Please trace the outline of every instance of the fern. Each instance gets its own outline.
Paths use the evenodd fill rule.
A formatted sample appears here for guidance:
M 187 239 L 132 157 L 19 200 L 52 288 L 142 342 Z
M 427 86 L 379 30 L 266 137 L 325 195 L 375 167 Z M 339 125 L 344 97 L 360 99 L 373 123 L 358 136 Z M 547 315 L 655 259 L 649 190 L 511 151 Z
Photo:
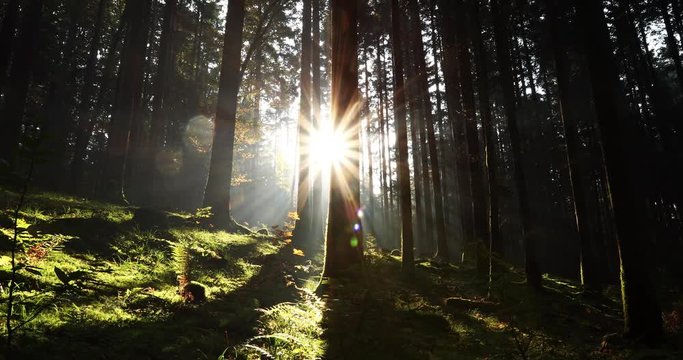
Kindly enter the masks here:
M 191 281 L 192 277 L 191 270 L 192 270 L 191 261 L 191 253 L 192 245 L 190 241 L 183 239 L 174 245 L 172 251 L 174 265 L 180 288 L 183 287 Z

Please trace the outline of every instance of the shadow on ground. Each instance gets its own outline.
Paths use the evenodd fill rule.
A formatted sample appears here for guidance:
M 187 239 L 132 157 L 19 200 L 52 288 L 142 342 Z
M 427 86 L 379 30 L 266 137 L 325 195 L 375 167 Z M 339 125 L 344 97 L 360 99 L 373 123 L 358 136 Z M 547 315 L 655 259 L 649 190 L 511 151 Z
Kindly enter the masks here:
M 362 279 L 329 280 L 325 285 L 323 298 L 327 308 L 323 322 L 324 338 L 327 343 L 325 358 L 330 360 L 343 359 L 620 359 L 653 355 L 660 359 L 673 359 L 682 354 L 672 343 L 661 349 L 637 349 L 633 352 L 625 347 L 603 347 L 602 339 L 607 334 L 620 332 L 622 325 L 618 302 L 602 297 L 587 298 L 580 294 L 575 284 L 548 278 L 545 282 L 545 291 L 538 293 L 527 288 L 520 274 L 508 273 L 495 281 L 489 298 L 487 282 L 469 267 L 424 262 L 418 263 L 415 275 L 411 280 L 401 276 L 399 259 L 386 255 L 368 256 L 362 272 Z

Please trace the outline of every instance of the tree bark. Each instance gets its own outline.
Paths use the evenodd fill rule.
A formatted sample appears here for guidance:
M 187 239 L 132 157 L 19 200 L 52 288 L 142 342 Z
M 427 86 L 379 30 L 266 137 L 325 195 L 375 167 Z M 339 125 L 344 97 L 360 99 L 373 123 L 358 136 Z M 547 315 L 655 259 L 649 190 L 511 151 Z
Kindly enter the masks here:
M 568 60 L 568 52 L 564 49 L 568 48 L 567 40 L 564 34 L 569 33 L 569 25 L 565 19 L 567 8 L 557 0 L 544 0 L 548 13 L 547 18 L 552 42 L 552 49 L 555 62 L 555 69 L 559 91 L 560 120 L 562 122 L 566 144 L 566 157 L 569 170 L 570 193 L 573 203 L 573 213 L 580 245 L 581 252 L 580 271 L 582 283 L 587 290 L 595 290 L 605 283 L 605 271 L 601 265 L 603 259 L 599 258 L 594 249 L 599 248 L 600 244 L 593 243 L 598 237 L 594 235 L 594 230 L 590 220 L 588 198 L 589 190 L 585 188 L 584 183 L 579 176 L 584 173 L 579 162 L 580 141 L 579 136 L 579 124 L 580 114 L 576 111 L 572 111 L 570 104 L 571 84 L 571 65 Z
M 241 52 L 245 12 L 245 0 L 231 0 L 228 4 L 228 10 L 226 21 L 218 99 L 214 128 L 209 175 L 204 196 L 204 206 L 211 207 L 213 220 L 216 225 L 229 228 L 234 225 L 230 213 L 230 192 L 232 176 L 237 108 L 237 104 L 240 81 Z
M 149 137 L 146 145 L 147 149 L 144 154 L 147 174 L 145 178 L 146 197 L 145 201 L 151 204 L 157 203 L 162 193 L 162 174 L 157 167 L 157 161 L 163 150 L 165 141 L 164 136 L 169 114 L 167 100 L 170 88 L 168 82 L 173 76 L 175 69 L 175 52 L 174 45 L 177 10 L 177 0 L 166 0 L 164 11 L 164 17 L 160 40 L 157 71 L 154 81 L 154 96 L 152 102 L 152 112 Z
M 300 103 L 298 129 L 298 182 L 297 207 L 298 217 L 293 234 L 293 241 L 296 246 L 307 248 L 310 242 L 313 228 L 313 215 L 311 211 L 312 199 L 311 194 L 312 182 L 315 175 L 312 170 L 311 153 L 311 138 L 314 134 L 311 119 L 311 47 L 312 43 L 311 34 L 311 0 L 303 0 L 301 65 L 300 76 Z
M 0 95 L 4 93 L 4 88 L 6 80 L 7 70 L 10 64 L 10 61 L 14 44 L 14 34 L 19 12 L 19 0 L 10 0 L 7 4 L 5 11 L 5 16 L 3 19 L 2 26 L 0 30 Z
M 645 342 L 654 343 L 660 341 L 663 335 L 661 312 L 650 277 L 646 252 L 642 215 L 646 207 L 639 188 L 638 169 L 643 160 L 638 150 L 633 145 L 638 143 L 637 131 L 627 113 L 618 74 L 614 66 L 608 29 L 604 17 L 602 1 L 586 0 L 576 0 L 578 23 L 583 28 L 582 36 L 592 80 L 593 92 L 602 138 L 607 174 L 609 181 L 609 195 L 614 210 L 621 266 L 621 285 L 626 335 Z
M 399 184 L 401 221 L 401 243 L 402 269 L 407 275 L 412 275 L 414 271 L 413 233 L 409 168 L 408 161 L 408 146 L 406 116 L 406 101 L 404 89 L 403 60 L 402 56 L 403 52 L 401 40 L 402 39 L 401 12 L 398 0 L 391 0 L 391 18 L 392 28 L 391 35 L 393 59 L 394 81 L 394 114 L 396 125 L 396 141 Z
M 149 12 L 151 4 L 149 0 L 139 1 L 129 0 L 126 5 L 129 14 L 126 40 L 122 51 L 117 90 L 111 120 L 107 153 L 107 164 L 105 174 L 105 196 L 112 201 L 119 202 L 126 202 L 124 190 L 124 182 L 126 163 L 129 147 L 129 136 L 140 107 L 144 77 L 144 59 Z
M 463 230 L 464 244 L 469 244 L 475 239 L 474 220 L 472 209 L 472 196 L 470 166 L 468 155 L 468 145 L 465 130 L 463 111 L 461 82 L 458 66 L 458 49 L 456 39 L 456 29 L 454 25 L 456 21 L 454 16 L 456 3 L 451 0 L 439 0 L 440 18 L 440 24 L 442 31 L 443 53 L 443 67 L 445 82 L 447 108 L 451 126 L 452 136 L 455 152 L 456 171 L 461 219 Z M 469 248 L 464 246 L 464 258 L 469 257 Z
M 522 236 L 524 240 L 525 264 L 526 277 L 528 285 L 535 289 L 542 289 L 542 280 L 541 273 L 538 267 L 535 251 L 534 234 L 532 234 L 529 199 L 522 159 L 521 139 L 518 126 L 513 73 L 509 43 L 510 36 L 508 20 L 510 12 L 506 1 L 492 0 L 491 4 L 494 18 L 494 39 L 498 62 L 500 68 L 505 110 L 507 121 L 507 129 L 510 135 L 513 161 L 513 176 L 519 204 L 520 218 L 522 226 Z
M 500 258 L 503 253 L 503 247 L 499 225 L 499 196 L 498 189 L 500 185 L 496 171 L 498 164 L 498 156 L 496 150 L 497 137 L 494 131 L 490 100 L 490 92 L 488 59 L 482 38 L 486 31 L 480 20 L 480 0 L 472 0 L 471 9 L 473 24 L 471 33 L 475 57 L 476 57 L 479 110 L 481 115 L 484 134 L 485 150 L 485 161 L 484 165 L 487 171 L 488 188 L 485 188 L 489 205 L 487 209 L 487 245 L 489 253 L 489 261 L 488 265 L 490 278 L 498 267 L 493 264 L 494 254 Z
M 418 71 L 418 80 L 420 92 L 420 97 L 423 103 L 424 117 L 431 172 L 431 178 L 434 194 L 433 193 L 434 205 L 434 222 L 436 238 L 436 256 L 444 261 L 448 261 L 449 257 L 447 244 L 444 212 L 442 182 L 441 179 L 442 170 L 440 164 L 437 148 L 435 132 L 436 123 L 431 110 L 431 101 L 429 93 L 429 82 L 426 61 L 426 53 L 421 35 L 421 22 L 419 16 L 419 8 L 417 0 L 409 0 L 408 4 L 414 37 L 414 50 L 416 58 Z M 437 83 L 437 93 L 439 89 L 438 80 L 438 68 L 436 69 Z M 440 112 L 440 97 L 439 97 L 437 109 L 437 113 Z M 435 66 L 438 66 L 436 55 L 435 57 Z
M 488 258 L 484 255 L 483 244 L 488 242 L 488 223 L 486 215 L 486 197 L 484 189 L 486 185 L 481 164 L 479 133 L 477 127 L 473 78 L 472 73 L 472 60 L 470 50 L 470 35 L 467 31 L 465 5 L 463 0 L 458 0 L 455 8 L 456 20 L 456 34 L 463 104 L 463 115 L 465 119 L 465 127 L 468 149 L 469 170 L 471 175 L 471 183 L 472 199 L 471 206 L 474 222 L 474 232 L 476 245 L 479 249 L 476 253 L 478 271 L 488 272 Z
M 312 0 L 312 37 L 311 54 L 312 76 L 311 101 L 311 111 L 312 117 L 311 122 L 314 127 L 320 129 L 322 125 L 321 113 L 320 110 L 322 101 L 321 78 L 321 59 L 320 36 L 321 8 L 321 0 Z M 312 239 L 323 239 L 324 226 L 323 217 L 322 176 L 316 176 L 313 181 L 312 200 L 312 209 L 311 211 L 313 219 L 312 225 L 313 229 L 312 234 Z
M 43 4 L 43 0 L 29 0 L 26 8 L 23 12 L 23 17 L 18 36 L 18 46 L 10 71 L 8 86 L 6 90 L 5 105 L 3 114 L 4 129 L 0 138 L 0 156 L 9 163 L 11 167 L 15 167 L 22 135 L 21 130 L 31 77 L 33 60 L 35 51 L 34 46 L 36 35 L 40 27 Z
M 348 143 L 351 157 L 347 166 L 337 166 L 333 168 L 330 187 L 329 217 L 326 238 L 325 262 L 323 276 L 335 277 L 349 271 L 351 266 L 362 263 L 364 243 L 358 213 L 360 205 L 359 166 L 359 128 L 360 122 L 359 113 L 358 74 L 358 52 L 357 43 L 358 5 L 356 1 L 338 0 L 331 0 L 332 34 L 332 117 L 334 130 L 346 134 L 345 139 Z
M 93 26 L 92 35 L 88 54 L 78 110 L 78 118 L 76 132 L 76 138 L 74 148 L 74 157 L 72 161 L 70 175 L 70 191 L 77 193 L 81 192 L 81 182 L 87 147 L 91 133 L 86 133 L 89 128 L 89 124 L 93 121 L 92 102 L 95 89 L 96 72 L 98 51 L 100 47 L 105 13 L 107 9 L 108 0 L 99 0 L 97 10 L 96 20 Z M 102 86 L 106 86 L 103 82 Z

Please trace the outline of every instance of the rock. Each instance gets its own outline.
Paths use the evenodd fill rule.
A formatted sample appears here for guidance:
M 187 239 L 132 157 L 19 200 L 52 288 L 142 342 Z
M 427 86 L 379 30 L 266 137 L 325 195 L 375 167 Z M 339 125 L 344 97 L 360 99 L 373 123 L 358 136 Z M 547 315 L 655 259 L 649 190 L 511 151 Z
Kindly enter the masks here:
M 196 304 L 201 303 L 206 301 L 206 288 L 202 285 L 198 283 L 194 282 L 190 282 L 181 289 L 180 294 L 183 298 L 185 302 L 190 303 Z
M 270 235 L 270 234 L 267 228 L 262 228 L 257 231 L 258 234 L 263 235 Z

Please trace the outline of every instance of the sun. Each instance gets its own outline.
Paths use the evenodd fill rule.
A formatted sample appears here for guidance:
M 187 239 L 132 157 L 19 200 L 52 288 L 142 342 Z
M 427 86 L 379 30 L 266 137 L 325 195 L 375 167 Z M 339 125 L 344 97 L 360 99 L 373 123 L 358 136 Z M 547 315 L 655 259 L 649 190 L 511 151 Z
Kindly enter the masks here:
M 316 168 L 326 168 L 330 166 L 340 166 L 350 155 L 350 144 L 342 132 L 335 131 L 329 126 L 323 126 L 322 128 L 313 130 L 310 135 L 309 150 L 311 167 Z

